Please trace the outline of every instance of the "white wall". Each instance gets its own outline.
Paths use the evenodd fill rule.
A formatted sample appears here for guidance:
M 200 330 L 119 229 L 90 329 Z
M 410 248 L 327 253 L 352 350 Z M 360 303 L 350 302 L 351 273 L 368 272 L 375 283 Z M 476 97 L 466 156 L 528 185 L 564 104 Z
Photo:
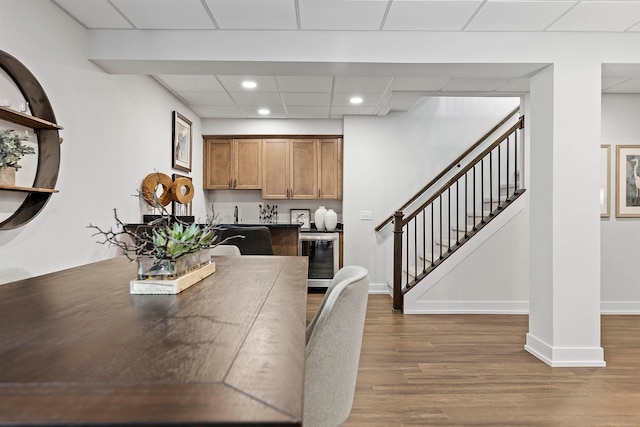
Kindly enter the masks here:
M 134 196 L 144 177 L 155 170 L 172 175 L 171 152 L 172 111 L 177 110 L 193 122 L 194 147 L 192 176 L 196 182 L 201 182 L 202 144 L 199 118 L 150 77 L 140 76 L 108 75 L 86 59 L 87 41 L 85 30 L 49 1 L 16 2 L 0 0 L 0 48 L 18 59 L 36 76 L 49 98 L 58 121 L 64 128 L 60 134 L 63 139 L 59 177 L 56 187 L 60 192 L 53 195 L 41 213 L 28 224 L 18 229 L 0 232 L 0 268 L 23 268 L 33 276 L 111 257 L 116 253 L 115 249 L 96 244 L 87 225 L 91 223 L 107 228 L 114 226 L 113 209 L 117 209 L 121 219 L 127 222 L 139 222 L 146 209 Z M 201 194 L 193 203 L 196 215 L 205 215 L 204 199 Z
M 609 94 L 602 97 L 602 144 L 611 144 L 610 217 L 601 219 L 601 296 L 603 312 L 622 313 L 640 313 L 640 280 L 637 267 L 640 258 L 638 250 L 638 240 L 640 236 L 640 218 L 615 218 L 615 189 L 616 145 L 640 145 L 640 124 L 637 113 L 640 109 L 640 95 Z

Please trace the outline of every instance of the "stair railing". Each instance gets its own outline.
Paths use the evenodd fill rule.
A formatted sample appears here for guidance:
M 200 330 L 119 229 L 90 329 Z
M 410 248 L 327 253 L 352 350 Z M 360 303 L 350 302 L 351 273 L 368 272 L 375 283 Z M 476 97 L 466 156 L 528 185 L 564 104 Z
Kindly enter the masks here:
M 451 170 L 475 150 L 519 112 L 520 108 L 516 107 L 502 120 L 498 123 L 478 140 L 447 166 L 427 184 L 413 196 L 401 207 L 397 210 L 404 211 L 415 202 L 445 176 Z M 388 217 L 375 228 L 376 233 L 377 232 L 381 231 L 384 227 L 392 222 L 394 218 L 394 213 Z
M 403 295 L 424 278 L 525 191 L 520 186 L 520 176 L 523 147 L 523 138 L 519 135 L 524 126 L 524 117 L 520 117 L 518 121 L 462 168 L 422 204 L 405 217 L 403 208 L 395 212 L 392 218 L 394 226 L 393 309 L 403 311 Z M 451 168 L 455 168 L 462 159 L 452 163 Z

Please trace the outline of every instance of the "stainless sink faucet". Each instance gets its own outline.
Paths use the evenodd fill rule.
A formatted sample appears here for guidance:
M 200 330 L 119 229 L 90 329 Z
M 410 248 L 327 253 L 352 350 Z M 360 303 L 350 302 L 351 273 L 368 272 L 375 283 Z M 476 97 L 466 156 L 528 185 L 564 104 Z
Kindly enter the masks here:
M 238 206 L 235 206 L 234 211 L 234 224 L 238 224 Z

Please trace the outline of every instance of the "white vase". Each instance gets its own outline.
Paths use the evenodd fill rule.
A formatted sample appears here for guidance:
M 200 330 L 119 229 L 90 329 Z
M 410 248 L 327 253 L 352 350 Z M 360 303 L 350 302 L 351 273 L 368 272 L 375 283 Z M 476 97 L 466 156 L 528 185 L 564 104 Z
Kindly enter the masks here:
M 326 213 L 324 217 L 324 225 L 326 229 L 326 230 L 331 231 L 335 230 L 338 222 L 336 213 L 333 209 L 329 209 Z
M 12 167 L 6 167 L 8 168 L 1 169 L 0 172 L 0 185 L 13 186 L 15 186 L 16 169 Z
M 324 206 L 320 206 L 315 212 L 314 216 L 314 220 L 316 228 L 321 231 L 325 229 L 324 221 L 325 215 L 327 211 Z

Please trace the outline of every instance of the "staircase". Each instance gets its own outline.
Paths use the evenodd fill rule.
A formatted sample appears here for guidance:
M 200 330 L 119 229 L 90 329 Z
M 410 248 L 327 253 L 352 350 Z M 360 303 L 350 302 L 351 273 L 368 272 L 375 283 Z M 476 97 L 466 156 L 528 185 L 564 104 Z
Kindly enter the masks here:
M 394 310 L 403 311 L 404 295 L 422 281 L 503 212 L 524 193 L 520 178 L 522 167 L 524 116 L 518 116 L 517 108 L 456 159 L 404 205 L 377 227 L 376 232 L 393 222 L 394 238 L 393 303 Z

